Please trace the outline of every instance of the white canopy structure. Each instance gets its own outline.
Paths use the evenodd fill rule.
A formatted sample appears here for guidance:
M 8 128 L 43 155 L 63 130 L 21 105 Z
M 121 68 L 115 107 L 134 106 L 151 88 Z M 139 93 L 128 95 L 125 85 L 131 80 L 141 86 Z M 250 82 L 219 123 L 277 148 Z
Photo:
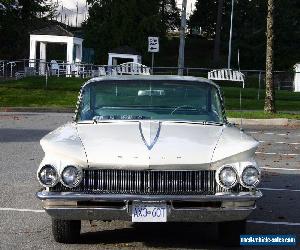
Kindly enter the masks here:
M 83 39 L 74 36 L 74 34 L 66 30 L 58 25 L 48 27 L 33 31 L 30 35 L 30 62 L 29 66 L 34 68 L 36 65 L 36 51 L 37 43 L 40 43 L 40 54 L 39 74 L 45 74 L 46 58 L 47 58 L 46 53 L 46 47 L 47 43 L 62 43 L 67 44 L 66 61 L 68 65 L 66 71 L 67 69 L 66 75 L 71 75 L 71 66 L 74 62 L 78 63 L 82 61 L 82 45 Z
M 300 63 L 296 63 L 298 64 L 295 64 L 294 69 L 295 72 L 293 86 L 294 84 L 294 92 L 300 92 Z
M 133 49 L 128 46 L 124 46 L 111 50 L 108 54 L 108 65 L 111 66 L 115 66 L 119 64 L 118 62 L 118 58 L 122 60 L 122 63 L 131 62 L 141 64 L 142 58 L 140 54 L 138 53 Z

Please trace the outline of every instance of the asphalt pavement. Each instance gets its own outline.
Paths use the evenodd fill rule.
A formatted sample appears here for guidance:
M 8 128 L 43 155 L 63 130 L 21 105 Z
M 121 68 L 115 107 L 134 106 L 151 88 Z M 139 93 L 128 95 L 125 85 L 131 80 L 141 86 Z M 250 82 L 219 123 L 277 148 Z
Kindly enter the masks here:
M 0 249 L 153 249 L 223 249 L 218 246 L 216 228 L 215 224 L 189 224 L 185 223 L 137 225 L 126 222 L 98 222 L 92 225 L 88 222 L 84 222 L 79 244 L 65 245 L 54 242 L 51 233 L 51 219 L 42 209 L 40 201 L 35 198 L 35 192 L 41 188 L 36 178 L 36 170 L 43 156 L 39 141 L 45 134 L 72 119 L 72 114 L 39 113 L 0 113 L 0 243 Z M 299 250 L 300 230 L 300 127 L 270 126 L 245 126 L 243 130 L 261 142 L 256 154 L 256 158 L 263 171 L 263 180 L 259 187 L 265 196 L 257 203 L 257 208 L 248 219 L 247 228 L 247 234 L 293 234 L 297 236 Z M 255 249 L 253 246 L 246 249 Z

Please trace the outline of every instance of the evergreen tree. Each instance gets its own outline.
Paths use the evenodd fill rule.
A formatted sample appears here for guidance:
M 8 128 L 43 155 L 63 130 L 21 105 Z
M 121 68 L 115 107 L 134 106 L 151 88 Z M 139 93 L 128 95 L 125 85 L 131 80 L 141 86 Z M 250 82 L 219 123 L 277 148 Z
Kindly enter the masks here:
M 85 35 L 85 41 L 88 47 L 95 48 L 96 54 L 96 61 L 99 63 L 106 63 L 107 53 L 110 49 L 124 45 L 132 47 L 141 52 L 145 52 L 147 49 L 147 37 L 155 35 L 162 37 L 170 30 L 176 27 L 179 17 L 178 10 L 175 4 L 175 0 L 164 0 L 166 1 L 154 0 L 150 1 L 146 0 L 90 0 L 89 3 L 91 6 L 89 10 L 89 17 L 83 27 Z
M 267 1 L 255 0 L 235 0 L 234 11 L 233 26 L 232 47 L 233 53 L 232 57 L 233 67 L 237 67 L 237 50 L 240 50 L 240 59 L 242 68 L 255 69 L 265 69 L 266 47 L 266 42 L 265 35 L 266 31 Z M 300 54 L 298 42 L 300 38 L 299 26 L 300 22 L 299 16 L 300 14 L 300 0 L 289 0 L 287 1 L 276 1 L 276 7 L 274 10 L 274 65 L 275 69 L 289 69 L 299 60 Z M 209 39 L 215 39 L 218 8 L 218 0 L 207 1 L 203 0 L 196 1 L 196 8 L 190 19 L 189 26 L 192 29 L 202 29 L 202 37 Z M 230 24 L 231 5 L 231 1 L 225 0 L 222 12 L 221 35 L 221 48 L 223 56 L 228 54 L 228 44 Z
M 13 59 L 26 58 L 28 57 L 29 43 L 29 35 L 30 31 L 39 28 L 41 24 L 45 24 L 49 17 L 53 15 L 54 11 L 51 4 L 49 4 L 47 0 L 1 0 L 0 3 L 5 7 L 0 10 L 0 57 L 6 59 Z
M 224 0 L 218 0 L 218 6 L 217 17 L 216 28 L 215 33 L 216 33 L 214 41 L 214 47 L 213 58 L 213 62 L 215 65 L 219 63 L 220 61 L 220 56 L 221 38 L 221 34 L 222 20 L 223 12 Z
M 189 22 L 189 26 L 191 30 L 201 30 L 201 35 L 206 38 L 210 39 L 214 37 L 216 29 L 217 14 L 218 2 L 217 0 L 213 0 L 209 1 L 205 0 L 197 0 L 196 4 L 195 5 L 195 10 L 191 16 Z

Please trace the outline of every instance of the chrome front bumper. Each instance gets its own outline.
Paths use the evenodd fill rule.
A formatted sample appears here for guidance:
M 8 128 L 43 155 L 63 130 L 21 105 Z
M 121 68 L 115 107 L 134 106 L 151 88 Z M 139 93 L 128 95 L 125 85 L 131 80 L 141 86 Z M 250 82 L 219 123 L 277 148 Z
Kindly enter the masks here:
M 44 208 L 49 215 L 54 218 L 68 220 L 120 220 L 131 221 L 131 217 L 132 201 L 149 202 L 166 202 L 167 206 L 167 221 L 206 222 L 213 222 L 239 220 L 245 219 L 255 208 L 255 201 L 263 196 L 260 191 L 247 192 L 235 194 L 229 193 L 218 193 L 215 195 L 131 195 L 113 194 L 98 194 L 70 193 L 58 193 L 42 191 L 37 193 L 37 197 L 44 202 Z M 118 207 L 112 206 L 89 206 L 76 204 L 84 201 L 91 202 L 124 202 L 124 205 Z M 202 204 L 200 207 L 188 207 L 189 202 L 198 202 Z M 186 202 L 187 206 L 175 207 L 174 202 Z M 219 202 L 221 207 L 210 207 L 211 202 Z M 203 205 L 207 203 L 207 206 Z

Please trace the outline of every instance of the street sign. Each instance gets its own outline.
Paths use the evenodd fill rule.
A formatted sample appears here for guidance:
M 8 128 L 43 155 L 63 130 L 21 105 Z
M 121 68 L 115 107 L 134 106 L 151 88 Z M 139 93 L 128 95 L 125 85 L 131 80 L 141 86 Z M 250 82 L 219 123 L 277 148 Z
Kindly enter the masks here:
M 155 53 L 159 52 L 159 37 L 148 37 L 148 52 L 153 53 Z

